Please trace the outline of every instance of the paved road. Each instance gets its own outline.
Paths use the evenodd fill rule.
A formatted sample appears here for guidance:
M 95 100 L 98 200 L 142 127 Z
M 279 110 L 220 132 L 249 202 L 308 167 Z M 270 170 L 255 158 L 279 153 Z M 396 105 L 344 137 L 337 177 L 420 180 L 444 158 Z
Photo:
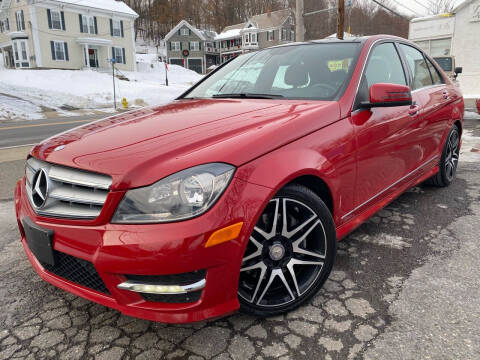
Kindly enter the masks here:
M 480 153 L 469 151 L 480 142 L 480 124 L 479 120 L 467 122 L 464 151 L 456 182 L 448 188 L 415 187 L 396 200 L 340 243 L 334 271 L 322 290 L 307 305 L 287 315 L 266 319 L 261 319 L 239 314 L 215 321 L 173 326 L 134 319 L 64 292 L 40 280 L 30 266 L 19 243 L 11 199 L 0 200 L 0 340 L 0 358 L 118 359 L 294 359 L 480 359 L 480 249 L 478 237 L 480 228 Z
M 62 118 L 58 118 L 47 120 L 23 121 L 19 121 L 4 123 L 0 123 L 0 148 L 38 143 L 42 140 L 52 135 L 92 121 L 101 118 L 107 117 L 109 115 L 104 114 L 102 115 L 96 115 Z

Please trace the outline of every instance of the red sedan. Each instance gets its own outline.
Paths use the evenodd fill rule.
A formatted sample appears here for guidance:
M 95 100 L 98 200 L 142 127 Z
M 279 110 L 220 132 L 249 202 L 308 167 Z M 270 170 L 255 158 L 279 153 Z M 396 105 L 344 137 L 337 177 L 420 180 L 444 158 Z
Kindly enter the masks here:
M 433 60 L 412 43 L 397 37 L 377 36 L 340 41 L 328 40 L 291 44 L 248 53 L 228 61 L 168 105 L 141 109 L 94 122 L 53 137 L 34 147 L 26 163 L 25 177 L 15 187 L 15 203 L 22 244 L 32 265 L 43 279 L 65 290 L 133 316 L 163 322 L 191 322 L 225 315 L 240 310 L 262 316 L 276 315 L 297 307 L 313 296 L 327 279 L 334 263 L 336 242 L 407 189 L 421 182 L 447 187 L 454 179 L 459 155 L 464 105 L 462 95 Z

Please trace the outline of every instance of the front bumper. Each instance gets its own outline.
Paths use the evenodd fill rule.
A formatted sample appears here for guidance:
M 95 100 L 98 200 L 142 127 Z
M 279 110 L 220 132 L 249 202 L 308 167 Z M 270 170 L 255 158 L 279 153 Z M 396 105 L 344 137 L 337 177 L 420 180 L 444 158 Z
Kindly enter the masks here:
M 261 211 L 270 197 L 270 189 L 234 178 L 220 200 L 208 212 L 197 218 L 176 223 L 136 225 L 110 224 L 108 220 L 113 213 L 115 206 L 106 206 L 101 218 L 106 220 L 90 224 L 86 224 L 73 220 L 55 219 L 38 216 L 32 209 L 25 192 L 23 179 L 17 183 L 15 191 L 15 204 L 17 219 L 21 235 L 21 240 L 28 258 L 41 278 L 56 286 L 81 297 L 118 310 L 127 315 L 144 319 L 169 323 L 185 323 L 223 316 L 235 312 L 239 307 L 237 292 L 240 265 L 248 238 Z M 21 222 L 27 217 L 40 227 L 54 231 L 53 246 L 55 251 L 90 262 L 109 291 L 101 292 L 68 280 L 45 269 L 29 249 Z M 205 285 L 199 299 L 194 302 L 178 303 L 146 301 L 138 292 L 119 289 L 118 285 L 127 281 L 126 275 L 164 275 L 188 273 L 206 269 Z M 218 229 L 241 221 L 245 223 L 238 238 L 206 249 L 205 244 L 211 234 Z M 115 194 L 111 198 L 120 199 L 122 194 Z

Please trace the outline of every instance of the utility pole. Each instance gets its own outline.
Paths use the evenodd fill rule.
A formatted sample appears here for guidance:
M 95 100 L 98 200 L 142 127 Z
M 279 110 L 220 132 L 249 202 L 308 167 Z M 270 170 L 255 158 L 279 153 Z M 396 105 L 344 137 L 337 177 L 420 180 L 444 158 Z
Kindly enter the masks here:
M 303 42 L 304 40 L 305 31 L 304 22 L 304 0 L 296 0 L 296 41 L 299 42 Z
M 337 38 L 341 40 L 345 39 L 344 38 L 344 27 L 345 9 L 345 5 L 344 0 L 338 0 L 337 21 Z

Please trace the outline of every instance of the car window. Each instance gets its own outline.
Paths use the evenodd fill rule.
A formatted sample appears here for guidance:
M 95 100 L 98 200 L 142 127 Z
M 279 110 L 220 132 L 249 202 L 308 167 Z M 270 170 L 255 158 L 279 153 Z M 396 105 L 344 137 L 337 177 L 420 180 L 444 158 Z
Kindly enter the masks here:
M 408 65 L 410 69 L 413 76 L 412 91 L 423 87 L 429 86 L 433 84 L 431 76 L 424 58 L 422 53 L 418 50 L 413 47 L 404 44 L 400 44 L 400 48 L 401 48 L 405 56 Z
M 443 84 L 444 82 L 441 76 L 436 68 L 429 59 L 427 59 L 427 63 L 433 80 L 433 83 L 436 85 Z
M 273 98 L 332 100 L 339 97 L 351 77 L 361 44 L 349 42 L 343 43 L 311 43 L 302 45 L 288 46 L 267 49 L 238 56 L 212 74 L 185 95 L 185 98 L 233 97 L 237 95 L 253 97 L 257 94 L 264 97 L 272 96 Z
M 369 58 L 365 73 L 365 77 L 367 82 L 368 88 L 375 83 L 390 83 L 406 85 L 406 78 L 400 59 L 393 43 L 384 43 L 377 46 L 373 49 Z

